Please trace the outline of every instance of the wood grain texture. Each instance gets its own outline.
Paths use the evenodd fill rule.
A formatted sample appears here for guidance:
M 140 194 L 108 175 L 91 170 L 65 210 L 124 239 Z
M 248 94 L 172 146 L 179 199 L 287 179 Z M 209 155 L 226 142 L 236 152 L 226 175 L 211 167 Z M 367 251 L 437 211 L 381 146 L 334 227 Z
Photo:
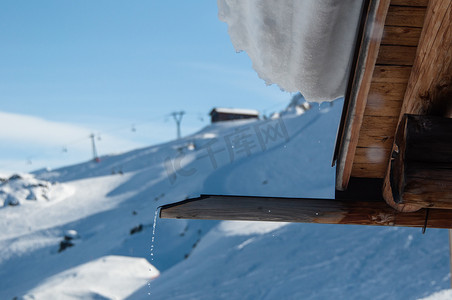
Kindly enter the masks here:
M 355 201 L 323 199 L 284 198 L 203 195 L 201 197 L 163 206 L 160 212 L 160 218 L 191 219 L 226 220 L 259 221 L 295 222 L 307 223 L 338 224 L 420 227 L 424 227 L 427 212 L 423 209 L 412 213 L 401 213 L 390 207 L 383 201 Z M 452 228 L 452 210 L 430 209 L 427 226 L 437 228 Z
M 346 109 L 345 127 L 341 139 L 336 171 L 336 189 L 343 190 L 347 188 L 352 169 L 354 157 L 364 113 L 375 65 L 378 55 L 385 22 L 390 2 L 391 1 L 385 0 L 378 1 L 374 0 L 370 3 L 374 13 L 366 17 L 369 19 L 365 23 L 366 33 L 361 44 L 361 50 L 358 59 L 358 63 L 355 77 L 352 84 L 352 91 L 350 96 L 349 105 Z
M 411 46 L 415 46 L 417 47 L 419 40 L 421 32 L 421 28 L 410 27 L 390 26 L 385 26 L 382 41 L 381 43 L 385 45 L 392 45 Z
M 400 111 L 402 104 L 402 100 L 406 89 L 407 83 L 381 82 L 372 82 L 369 93 L 366 108 L 364 114 L 364 119 L 368 116 L 380 116 L 399 117 Z
M 424 20 L 426 12 L 426 8 L 422 7 L 413 7 L 395 6 L 391 5 L 388 11 L 385 24 L 387 26 L 397 26 L 412 27 L 416 27 L 420 28 L 423 27 Z
M 368 178 L 383 178 L 385 174 L 389 158 L 390 150 L 384 146 L 370 147 L 362 147 L 358 146 L 356 149 L 355 158 L 354 162 L 351 176 L 355 177 Z M 392 138 L 385 143 L 392 143 Z M 386 142 L 381 142 L 382 145 Z
M 372 159 L 372 154 L 379 153 L 390 153 L 397 124 L 397 119 L 400 115 L 401 108 L 413 65 L 416 58 L 417 48 L 425 18 L 427 1 L 391 1 L 391 5 L 388 9 L 382 38 L 370 83 L 362 88 L 368 89 L 364 112 L 361 118 L 361 128 L 358 130 L 348 129 L 354 133 L 358 132 L 357 142 L 352 133 L 347 154 L 354 152 L 350 147 L 355 147 L 355 157 L 343 159 L 348 165 L 342 167 L 338 172 L 336 188 L 344 188 L 347 175 L 365 177 L 384 178 L 389 157 L 382 159 L 362 160 L 366 158 Z M 386 117 L 391 117 L 390 122 Z M 374 122 L 377 120 L 384 123 Z M 379 119 L 374 117 L 384 117 Z
M 364 119 L 361 129 L 364 137 L 381 137 L 381 138 L 393 136 L 395 131 L 394 129 L 397 125 L 398 121 L 398 117 L 384 116 L 369 116 Z
M 425 12 L 425 7 L 416 8 L 410 7 L 390 7 L 388 13 L 380 48 L 368 96 L 355 156 L 352 168 L 351 176 L 378 178 L 384 178 L 389 160 L 397 124 L 411 71 L 414 61 L 421 32 L 421 28 L 411 26 L 419 26 L 423 20 Z M 414 12 L 414 20 L 400 20 L 396 22 L 394 18 L 402 18 L 406 15 Z
M 411 66 L 390 66 L 376 65 L 374 69 L 372 80 L 372 84 L 377 83 L 403 83 L 407 84 L 411 73 Z M 372 90 L 372 85 L 371 88 Z
M 400 120 L 404 114 L 424 114 L 428 111 L 429 105 L 435 100 L 431 98 L 439 87 L 452 84 L 452 16 L 452 1 L 448 0 L 432 0 L 432 6 L 430 7 L 426 17 L 426 25 L 422 33 L 418 50 L 412 72 L 408 84 L 400 116 Z
M 355 160 L 356 163 L 368 163 L 368 162 L 372 163 L 376 162 L 385 161 L 389 158 L 390 151 L 382 147 L 360 147 L 358 146 L 356 151 Z M 357 176 L 352 176 L 355 177 L 359 177 Z
M 381 178 L 385 175 L 386 169 L 381 163 L 356 162 L 353 165 L 351 176 L 355 176 L 363 178 Z M 387 159 L 384 160 L 387 161 Z
M 405 46 L 381 45 L 379 54 L 377 59 L 376 64 L 383 65 L 393 65 L 412 66 L 414 62 L 416 55 L 417 47 Z
M 421 207 L 430 207 L 437 208 L 452 209 L 452 119 L 434 116 L 405 115 L 402 121 L 394 143 L 397 147 L 397 151 L 393 152 L 393 159 L 390 164 L 390 184 L 394 202 L 398 204 L 403 204 Z
M 351 176 L 359 177 L 380 178 L 384 177 L 389 158 L 389 154 L 393 143 L 394 128 L 397 123 L 397 117 L 381 116 L 364 116 L 361 132 L 357 145 L 355 155 Z
M 351 176 L 358 177 L 380 178 L 384 178 L 389 160 L 389 156 L 392 146 L 394 137 L 395 127 L 397 124 L 398 116 L 366 116 L 364 117 L 354 159 Z
M 428 4 L 429 0 L 392 0 L 391 3 L 391 5 L 405 6 L 411 6 L 426 7 Z
M 399 117 L 399 125 L 405 114 L 412 114 L 421 115 L 428 114 L 434 106 L 451 95 L 452 85 L 452 34 L 451 30 L 452 24 L 452 0 L 430 0 L 427 10 L 424 27 L 422 31 L 416 57 L 410 77 Z M 390 174 L 391 164 L 389 164 L 385 178 L 384 191 L 384 196 L 387 203 L 397 209 L 403 210 L 407 210 L 402 204 L 398 204 L 394 199 L 394 195 L 391 186 Z M 391 152 L 397 151 L 398 146 L 394 144 Z
M 377 82 L 373 81 L 370 88 L 369 95 L 376 98 L 378 97 L 387 100 L 399 101 L 402 102 L 407 87 L 407 83 L 389 82 Z

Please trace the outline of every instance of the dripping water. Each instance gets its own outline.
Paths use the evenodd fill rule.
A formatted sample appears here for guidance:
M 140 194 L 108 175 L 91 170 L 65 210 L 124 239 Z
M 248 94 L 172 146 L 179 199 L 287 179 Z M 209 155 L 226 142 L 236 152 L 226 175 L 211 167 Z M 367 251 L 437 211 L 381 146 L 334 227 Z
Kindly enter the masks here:
M 154 214 L 153 225 L 152 234 L 150 251 L 151 265 L 155 268 L 153 264 L 154 258 L 155 240 L 156 226 L 157 220 L 159 213 L 160 207 L 157 207 Z M 148 270 L 151 272 L 154 270 L 152 268 Z M 148 287 L 150 288 L 150 280 L 148 283 Z M 148 296 L 149 295 L 152 293 L 148 292 Z
M 152 262 L 154 259 L 154 251 L 153 253 L 154 248 L 155 236 L 156 228 L 156 224 L 159 211 L 160 207 L 157 207 L 154 214 L 153 227 L 152 233 L 151 246 L 150 252 L 151 260 Z

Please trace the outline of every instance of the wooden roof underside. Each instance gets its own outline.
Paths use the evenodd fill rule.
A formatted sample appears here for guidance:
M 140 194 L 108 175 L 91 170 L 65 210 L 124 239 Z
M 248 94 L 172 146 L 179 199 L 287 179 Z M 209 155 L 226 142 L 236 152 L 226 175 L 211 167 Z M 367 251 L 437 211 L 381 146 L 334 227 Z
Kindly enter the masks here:
M 367 0 L 364 8 L 349 86 L 345 100 L 344 111 L 339 131 L 335 157 L 337 164 L 337 178 L 335 199 L 319 199 L 206 195 L 161 207 L 160 216 L 164 218 L 182 218 L 269 221 L 398 226 L 452 228 L 452 206 L 447 203 L 446 207 L 426 205 L 411 211 L 388 202 L 388 175 L 389 158 L 396 148 L 393 142 L 397 126 L 405 113 L 425 115 L 429 104 L 439 98 L 434 96 L 438 87 L 449 89 L 452 96 L 452 35 L 450 29 L 452 25 L 452 0 Z
M 405 113 L 416 113 L 406 107 L 410 98 L 422 97 L 419 93 L 415 95 L 414 91 L 419 92 L 419 81 L 428 79 L 419 77 L 433 64 L 435 69 L 440 69 L 439 61 L 435 61 L 435 54 L 429 55 L 430 49 L 441 48 L 441 42 L 445 37 L 441 35 L 441 27 L 444 27 L 443 33 L 450 36 L 450 9 L 451 1 L 425 0 L 371 0 L 363 35 L 358 46 L 360 50 L 347 95 L 337 148 L 337 168 L 336 189 L 341 190 L 346 189 L 350 177 L 374 178 L 384 178 L 387 170 L 396 130 L 401 116 Z M 428 78 L 447 73 L 447 70 L 432 71 Z M 425 86 L 423 91 L 429 91 L 433 83 Z M 450 52 L 449 49 L 441 49 L 445 53 Z M 439 36 L 429 36 L 433 33 Z

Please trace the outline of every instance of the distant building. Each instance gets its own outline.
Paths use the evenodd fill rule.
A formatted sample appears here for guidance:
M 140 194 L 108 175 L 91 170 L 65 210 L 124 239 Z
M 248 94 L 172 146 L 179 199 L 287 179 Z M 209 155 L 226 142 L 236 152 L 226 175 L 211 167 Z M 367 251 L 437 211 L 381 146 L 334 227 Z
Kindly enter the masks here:
M 254 118 L 258 119 L 259 117 L 259 113 L 257 110 L 245 109 L 223 108 L 213 108 L 209 115 L 211 116 L 211 122 L 213 123 L 221 121 L 225 121 L 245 119 L 249 119 Z

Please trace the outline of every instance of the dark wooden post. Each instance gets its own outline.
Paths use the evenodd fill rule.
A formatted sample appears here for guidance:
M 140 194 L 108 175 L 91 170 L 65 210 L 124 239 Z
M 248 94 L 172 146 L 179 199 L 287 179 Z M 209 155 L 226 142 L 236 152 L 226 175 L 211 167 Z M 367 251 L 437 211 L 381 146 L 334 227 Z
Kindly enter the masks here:
M 392 193 L 391 197 L 396 204 L 407 205 L 412 210 L 419 208 L 437 208 L 452 209 L 452 119 L 434 116 L 405 115 L 400 124 L 395 140 L 389 171 L 390 188 Z

